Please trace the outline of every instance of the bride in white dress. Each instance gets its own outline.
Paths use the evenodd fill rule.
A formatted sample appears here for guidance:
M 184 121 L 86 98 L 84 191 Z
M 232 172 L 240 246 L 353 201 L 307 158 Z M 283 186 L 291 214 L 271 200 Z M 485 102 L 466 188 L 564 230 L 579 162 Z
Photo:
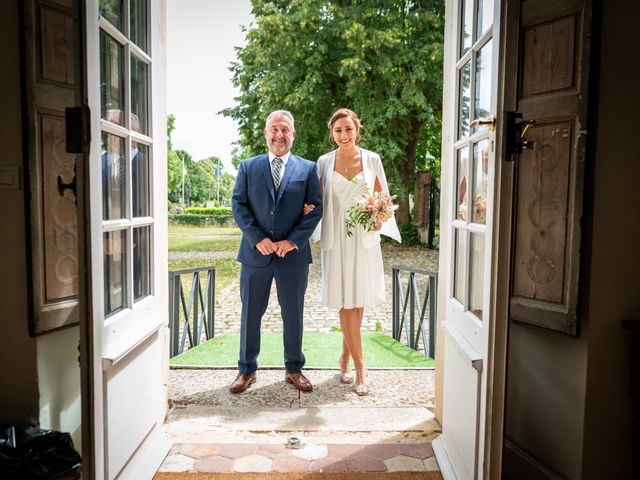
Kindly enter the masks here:
M 380 233 L 400 241 L 400 235 L 394 218 L 376 226 L 376 231 L 368 232 L 359 224 L 351 237 L 346 234 L 345 219 L 348 210 L 366 186 L 370 192 L 374 190 L 388 192 L 386 178 L 380 157 L 376 153 L 357 147 L 360 136 L 360 122 L 353 110 L 341 109 L 333 114 L 329 122 L 330 137 L 339 147 L 318 159 L 318 172 L 323 193 L 323 218 L 314 238 L 320 240 L 322 273 L 322 304 L 327 307 L 338 309 L 343 336 L 342 353 L 340 359 L 340 378 L 343 383 L 354 383 L 354 378 L 350 369 L 350 359 L 352 357 L 356 373 L 354 389 L 358 395 L 366 395 L 370 392 L 363 355 L 360 331 L 365 309 L 385 300 L 385 291 L 383 265 L 380 243 Z

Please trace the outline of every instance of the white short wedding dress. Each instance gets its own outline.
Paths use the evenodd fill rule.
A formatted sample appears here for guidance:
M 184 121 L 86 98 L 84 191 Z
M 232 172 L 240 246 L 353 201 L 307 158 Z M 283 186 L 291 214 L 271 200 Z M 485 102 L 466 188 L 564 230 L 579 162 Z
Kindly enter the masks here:
M 364 248 L 362 238 L 366 233 L 361 225 L 356 226 L 351 237 L 347 235 L 345 220 L 349 208 L 360 194 L 365 184 L 363 173 L 358 174 L 353 180 L 349 180 L 334 170 L 331 181 L 332 207 L 333 211 L 332 226 L 334 239 L 332 248 L 321 253 L 322 275 L 322 289 L 321 298 L 323 306 L 333 309 L 364 307 L 370 307 L 385 300 L 385 290 L 382 254 L 379 241 L 368 248 Z

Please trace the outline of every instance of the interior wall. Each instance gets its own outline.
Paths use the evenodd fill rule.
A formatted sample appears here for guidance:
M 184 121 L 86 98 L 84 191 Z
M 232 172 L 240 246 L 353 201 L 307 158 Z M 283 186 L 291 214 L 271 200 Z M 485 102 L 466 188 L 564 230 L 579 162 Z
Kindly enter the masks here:
M 0 157 L 0 170 L 3 178 L 0 184 L 0 204 L 2 208 L 2 222 L 3 233 L 0 237 L 0 263 L 2 270 L 0 277 L 0 304 L 2 308 L 0 319 L 0 337 L 3 341 L 0 351 L 0 424 L 24 424 L 38 422 L 38 408 L 36 341 L 28 335 L 28 300 L 24 193 L 25 183 L 22 168 L 23 153 L 22 148 L 19 26 L 18 1 L 0 2 L 0 57 L 4 63 L 0 80 L 0 143 L 2 150 Z M 19 168 L 19 177 L 16 184 L 9 177 Z
M 601 43 L 597 105 L 598 112 L 593 180 L 594 193 L 592 201 L 593 217 L 590 258 L 591 272 L 587 299 L 589 331 L 588 347 L 587 392 L 585 414 L 584 479 L 617 478 L 632 478 L 631 433 L 633 411 L 629 385 L 629 356 L 630 334 L 621 328 L 621 321 L 626 318 L 640 318 L 640 283 L 639 279 L 640 257 L 640 227 L 638 221 L 638 191 L 636 179 L 640 178 L 640 155 L 634 142 L 638 137 L 640 65 L 636 57 L 630 57 L 628 47 L 634 44 L 637 36 L 637 21 L 640 17 L 640 4 L 636 1 L 602 2 Z
M 572 480 L 581 478 L 583 425 L 584 415 L 587 346 L 585 331 L 578 339 L 548 331 L 511 322 L 510 326 L 507 385 L 506 424 L 506 437 L 545 468 Z M 522 470 L 526 460 L 510 456 L 509 452 L 505 452 L 505 471 L 509 473 L 509 478 L 526 479 Z M 541 478 L 542 472 L 535 471 L 533 478 Z M 507 462 L 517 460 L 517 464 Z
M 37 338 L 37 348 L 40 408 L 39 420 L 41 428 L 55 430 L 70 433 L 76 450 L 81 452 L 81 380 L 78 360 L 79 352 L 79 327 L 75 327 L 48 333 Z

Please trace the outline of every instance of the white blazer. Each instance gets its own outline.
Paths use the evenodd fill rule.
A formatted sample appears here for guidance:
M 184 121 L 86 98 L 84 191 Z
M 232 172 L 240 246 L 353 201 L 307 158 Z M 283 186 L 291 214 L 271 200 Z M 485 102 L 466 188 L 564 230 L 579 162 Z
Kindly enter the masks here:
M 331 192 L 332 177 L 334 170 L 335 159 L 337 149 L 319 157 L 317 164 L 318 175 L 323 189 L 323 216 L 312 237 L 315 242 L 319 241 L 322 249 L 326 251 L 332 249 L 334 242 L 332 197 Z M 377 153 L 360 148 L 361 153 L 365 183 L 372 193 L 374 190 L 376 177 L 379 181 L 383 192 L 389 193 L 388 186 L 381 159 Z M 383 234 L 401 243 L 401 236 L 394 216 L 384 222 L 380 231 L 366 232 L 362 237 L 362 247 L 366 249 L 371 247 L 380 242 L 380 234 Z

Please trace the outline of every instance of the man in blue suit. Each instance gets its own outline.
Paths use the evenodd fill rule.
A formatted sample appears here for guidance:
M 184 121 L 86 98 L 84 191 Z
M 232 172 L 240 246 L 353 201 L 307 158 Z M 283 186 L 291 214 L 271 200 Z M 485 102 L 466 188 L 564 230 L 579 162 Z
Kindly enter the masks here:
M 269 153 L 244 160 L 240 164 L 232 198 L 232 213 L 243 234 L 237 258 L 241 262 L 240 291 L 242 304 L 240 349 L 238 365 L 239 373 L 229 389 L 233 393 L 242 393 L 256 380 L 257 360 L 260 349 L 260 337 L 261 319 L 267 308 L 272 281 L 275 279 L 283 324 L 285 379 L 299 390 L 312 391 L 312 383 L 301 373 L 305 360 L 302 348 L 304 297 L 307 285 L 309 265 L 312 261 L 309 240 L 322 215 L 322 198 L 315 164 L 292 154 L 290 150 L 296 133 L 292 113 L 279 109 L 268 116 L 264 132 Z M 308 214 L 302 214 L 305 204 L 314 206 Z

